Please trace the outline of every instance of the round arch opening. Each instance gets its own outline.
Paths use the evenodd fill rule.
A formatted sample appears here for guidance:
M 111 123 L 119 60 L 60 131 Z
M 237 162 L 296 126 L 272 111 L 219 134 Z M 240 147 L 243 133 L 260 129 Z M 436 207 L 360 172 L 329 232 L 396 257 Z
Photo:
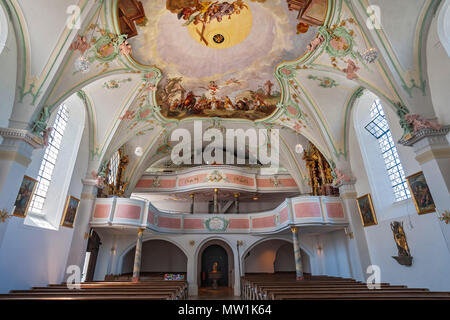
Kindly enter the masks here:
M 184 275 L 186 280 L 187 268 L 187 263 L 188 259 L 185 253 L 176 245 L 166 240 L 155 239 L 144 241 L 142 247 L 142 256 L 140 277 L 141 279 L 150 278 L 160 279 L 164 277 L 164 274 L 171 273 Z M 135 245 L 123 256 L 122 271 L 122 276 L 131 276 L 133 272 L 133 268 L 135 255 Z
M 234 254 L 232 249 L 225 241 L 219 240 L 210 240 L 201 246 L 198 252 L 197 261 L 197 282 L 200 287 L 212 287 L 212 280 L 209 278 L 208 273 L 213 270 L 213 265 L 216 261 L 218 263 L 217 270 L 223 274 L 223 275 L 217 284 L 221 287 L 233 288 L 235 279 L 234 258 Z
M 245 253 L 243 260 L 243 273 L 247 274 L 268 273 L 266 274 L 281 273 L 295 273 L 296 270 L 295 265 L 294 249 L 291 241 L 280 239 L 269 239 L 258 243 Z M 302 249 L 301 251 L 303 270 L 305 274 L 311 274 L 311 267 L 309 254 Z

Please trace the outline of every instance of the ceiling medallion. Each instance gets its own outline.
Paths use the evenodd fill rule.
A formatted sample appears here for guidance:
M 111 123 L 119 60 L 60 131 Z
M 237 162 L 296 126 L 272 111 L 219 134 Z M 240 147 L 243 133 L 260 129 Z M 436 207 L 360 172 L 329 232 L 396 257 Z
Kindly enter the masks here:
M 225 37 L 221 34 L 217 34 L 213 37 L 213 41 L 218 44 L 220 44 L 224 42 L 225 41 Z
M 379 55 L 377 49 L 373 48 L 370 48 L 364 52 L 362 56 L 365 62 L 369 64 L 372 63 L 373 63 L 377 60 Z

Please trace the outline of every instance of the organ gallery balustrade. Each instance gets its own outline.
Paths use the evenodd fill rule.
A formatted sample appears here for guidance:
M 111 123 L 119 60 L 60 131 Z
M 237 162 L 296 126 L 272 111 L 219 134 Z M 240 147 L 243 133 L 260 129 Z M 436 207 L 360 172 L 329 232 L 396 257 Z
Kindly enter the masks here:
M 252 214 L 198 214 L 192 215 L 187 212 L 183 214 L 176 214 L 164 212 L 157 209 L 149 202 L 142 200 L 119 198 L 97 199 L 95 204 L 91 222 L 91 227 L 118 227 L 145 228 L 160 233 L 180 234 L 185 233 L 228 233 L 251 234 L 268 234 L 277 232 L 287 229 L 291 226 L 344 226 L 348 224 L 340 198 L 319 196 L 299 196 L 292 198 L 288 198 L 274 210 Z

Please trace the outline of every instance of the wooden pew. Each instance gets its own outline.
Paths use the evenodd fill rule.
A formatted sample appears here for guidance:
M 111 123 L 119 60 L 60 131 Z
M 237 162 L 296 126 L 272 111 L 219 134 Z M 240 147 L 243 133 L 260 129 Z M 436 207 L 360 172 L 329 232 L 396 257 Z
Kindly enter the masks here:
M 296 281 L 294 275 L 284 274 L 277 274 L 271 275 L 255 274 L 253 275 L 247 275 L 241 278 L 242 290 L 242 298 L 250 300 L 299 300 L 303 299 L 308 300 L 318 299 L 359 300 L 374 299 L 378 300 L 391 299 L 450 299 L 450 293 L 444 292 L 431 292 L 427 289 L 419 288 L 409 288 L 397 285 L 393 286 L 387 283 L 380 284 L 380 289 L 370 290 L 365 283 L 350 279 L 337 278 L 325 276 L 311 276 L 308 280 L 300 281 Z
M 157 280 L 158 281 L 132 283 L 134 282 L 97 282 L 81 283 L 79 289 L 70 289 L 66 283 L 58 284 L 52 284 L 46 287 L 34 287 L 29 290 L 12 290 L 8 295 L 0 295 L 0 300 L 130 300 L 179 300 L 188 298 L 188 285 L 186 281 L 169 281 Z

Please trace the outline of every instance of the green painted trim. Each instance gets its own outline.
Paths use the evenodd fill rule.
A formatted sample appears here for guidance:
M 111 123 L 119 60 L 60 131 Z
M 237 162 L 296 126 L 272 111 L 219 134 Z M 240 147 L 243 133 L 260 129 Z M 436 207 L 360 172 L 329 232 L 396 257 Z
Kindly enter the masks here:
M 402 83 L 401 85 L 403 89 L 407 92 L 410 98 L 412 98 L 412 90 L 415 88 L 420 89 L 425 96 L 426 94 L 426 82 L 424 79 L 423 72 L 422 68 L 423 68 L 422 54 L 423 34 L 425 26 L 425 22 L 428 20 L 431 10 L 441 0 L 430 0 L 427 7 L 421 12 L 421 18 L 423 16 L 420 26 L 419 36 L 417 50 L 418 71 L 420 83 L 418 86 L 413 78 L 408 80 L 412 82 L 410 86 L 407 84 L 407 80 L 403 77 L 406 72 L 402 72 L 399 68 L 401 68 L 400 62 L 398 59 L 394 59 L 395 54 L 389 45 L 384 42 L 380 30 L 374 29 L 376 34 L 390 60 L 393 67 L 399 78 Z M 358 0 L 358 3 L 365 13 L 368 19 L 370 17 L 362 0 Z M 353 15 L 357 18 L 353 11 L 353 10 L 349 4 L 349 0 L 345 0 Z M 364 29 L 360 28 L 364 31 L 365 33 Z

